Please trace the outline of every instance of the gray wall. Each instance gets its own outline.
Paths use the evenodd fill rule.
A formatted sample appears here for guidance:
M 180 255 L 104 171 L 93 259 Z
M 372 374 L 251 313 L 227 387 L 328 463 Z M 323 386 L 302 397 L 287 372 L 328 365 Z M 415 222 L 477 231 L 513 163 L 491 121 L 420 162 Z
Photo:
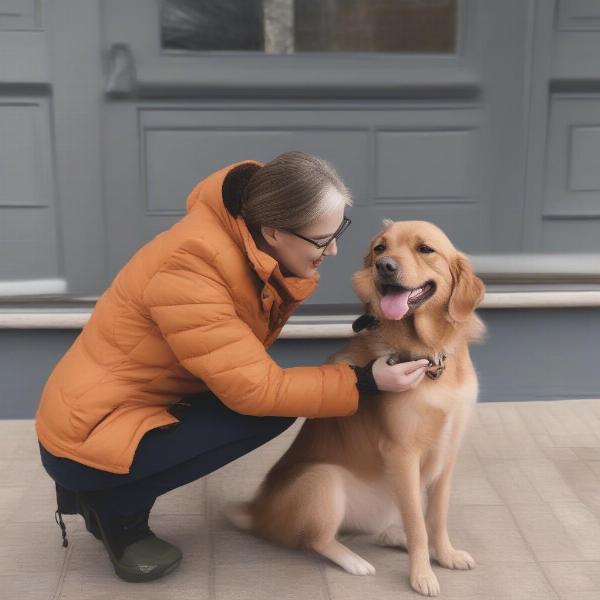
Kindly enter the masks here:
M 0 297 L 52 293 L 62 297 L 99 296 L 136 248 L 183 216 L 186 195 L 199 180 L 221 165 L 248 157 L 266 160 L 292 147 L 320 154 L 334 163 L 354 193 L 353 226 L 335 267 L 326 272 L 320 291 L 307 303 L 343 304 L 351 293 L 349 281 L 367 239 L 377 230 L 382 218 L 431 220 L 443 228 L 460 249 L 476 257 L 515 252 L 550 253 L 600 253 L 600 178 L 596 156 L 600 155 L 600 1 L 583 3 L 572 0 L 460 0 L 455 54 L 316 54 L 260 55 L 237 52 L 181 53 L 160 48 L 159 3 L 142 0 L 13 0 L 0 13 L 0 257 Z
M 356 302 L 349 281 L 382 218 L 430 220 L 443 228 L 458 248 L 493 268 L 493 279 L 481 274 L 486 283 L 502 282 L 502 290 L 570 289 L 584 281 L 587 290 L 600 289 L 600 189 L 600 0 L 459 0 L 456 53 L 417 55 L 255 55 L 237 52 L 177 53 L 160 48 L 159 3 L 145 0 L 11 0 L 0 8 L 0 314 L 7 301 L 35 310 L 36 302 L 95 300 L 138 247 L 183 216 L 186 196 L 198 180 L 223 164 L 246 158 L 266 160 L 291 147 L 317 153 L 333 162 L 354 193 L 353 225 L 343 239 L 337 259 L 323 263 L 321 286 L 306 304 L 315 311 L 342 312 Z M 472 350 L 482 377 L 482 400 L 598 396 L 598 376 L 591 366 L 597 353 L 597 309 L 526 310 L 484 310 L 495 334 L 491 341 Z M 31 415 L 45 377 L 71 341 L 74 331 L 0 329 L 0 416 Z M 280 341 L 272 352 L 293 364 L 305 364 L 334 343 L 320 340 Z M 560 277 L 552 271 L 561 253 Z

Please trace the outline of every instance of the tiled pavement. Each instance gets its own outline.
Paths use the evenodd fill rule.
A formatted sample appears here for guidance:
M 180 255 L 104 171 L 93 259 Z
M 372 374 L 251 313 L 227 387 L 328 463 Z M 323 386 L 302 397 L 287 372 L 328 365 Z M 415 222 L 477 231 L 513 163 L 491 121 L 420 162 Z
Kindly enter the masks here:
M 249 497 L 269 467 L 286 448 L 304 420 L 299 418 L 293 427 L 275 439 L 204 478 L 158 498 L 149 521 L 156 534 L 181 547 L 184 556 L 180 568 L 160 580 L 143 584 L 130 584 L 117 579 L 102 544 L 86 531 L 80 515 L 64 515 L 69 539 L 69 548 L 62 548 L 60 530 L 54 520 L 55 500 L 53 484 L 40 462 L 33 420 L 0 420 L 0 597 L 18 600 L 126 600 L 276 599 L 339 600 L 420 598 L 409 586 L 407 574 L 408 557 L 404 550 L 375 546 L 372 535 L 343 535 L 340 539 L 377 568 L 375 576 L 354 576 L 318 556 L 277 547 L 231 527 L 220 512 L 225 500 Z M 478 563 L 473 571 L 450 571 L 432 563 L 442 589 L 440 598 L 468 600 L 599 600 L 600 594 L 600 400 L 488 403 L 478 405 L 463 444 L 455 475 L 450 512 L 450 533 L 455 547 L 469 551 Z

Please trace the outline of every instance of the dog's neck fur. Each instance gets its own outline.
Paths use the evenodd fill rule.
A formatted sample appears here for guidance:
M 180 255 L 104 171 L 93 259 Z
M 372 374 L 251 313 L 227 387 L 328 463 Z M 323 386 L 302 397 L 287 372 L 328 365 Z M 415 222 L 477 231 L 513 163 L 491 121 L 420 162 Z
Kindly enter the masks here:
M 401 320 L 386 320 L 386 327 L 380 327 L 381 322 L 369 312 L 371 306 L 367 305 L 365 313 L 353 323 L 353 329 L 358 332 L 365 328 L 370 332 L 363 335 L 369 335 L 369 346 L 379 355 L 391 354 L 395 356 L 395 362 L 406 362 L 423 358 L 427 358 L 434 364 L 443 366 L 446 357 L 452 357 L 456 352 L 458 345 L 462 342 L 466 343 L 466 336 L 463 331 L 469 325 L 456 322 L 450 322 L 445 315 L 434 312 L 417 312 Z

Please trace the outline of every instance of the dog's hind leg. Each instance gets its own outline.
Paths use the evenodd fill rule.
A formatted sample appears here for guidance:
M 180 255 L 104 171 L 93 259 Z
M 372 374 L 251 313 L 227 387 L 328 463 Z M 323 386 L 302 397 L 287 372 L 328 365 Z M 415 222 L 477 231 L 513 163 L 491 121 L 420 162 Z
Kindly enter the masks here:
M 319 554 L 331 560 L 352 574 L 367 574 L 376 572 L 374 567 L 335 539 L 347 515 L 348 503 L 346 482 L 348 475 L 344 468 L 334 464 L 322 463 L 298 465 L 297 471 L 286 475 L 279 474 L 280 480 L 264 490 L 253 502 L 252 529 L 259 535 L 273 542 Z
M 360 575 L 375 574 L 375 567 L 341 543 L 335 537 L 345 517 L 347 501 L 347 491 L 340 477 L 336 483 L 334 492 L 329 498 L 330 503 L 329 514 L 334 517 L 322 530 L 318 538 L 310 544 L 312 550 L 330 559 L 351 574 Z
M 313 550 L 328 558 L 340 566 L 348 572 L 352 574 L 358 575 L 375 574 L 375 567 L 334 538 L 327 543 L 318 547 L 313 546 Z
M 328 558 L 351 574 L 360 575 L 375 574 L 375 567 L 362 558 L 335 538 L 346 515 L 347 503 L 347 491 L 345 482 L 347 478 L 339 466 L 328 464 L 318 464 L 313 466 L 300 476 L 293 486 L 304 495 L 305 500 L 303 513 L 300 517 L 301 528 L 303 535 L 303 543 L 306 548 Z

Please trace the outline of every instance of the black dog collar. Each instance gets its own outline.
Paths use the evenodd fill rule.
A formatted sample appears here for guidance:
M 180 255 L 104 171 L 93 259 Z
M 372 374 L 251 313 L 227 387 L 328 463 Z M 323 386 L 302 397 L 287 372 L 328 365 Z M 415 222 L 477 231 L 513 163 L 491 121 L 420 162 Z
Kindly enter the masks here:
M 353 331 L 357 333 L 364 329 L 372 330 L 378 327 L 380 323 L 375 317 L 367 313 L 365 313 L 357 318 L 353 323 L 352 326 Z

